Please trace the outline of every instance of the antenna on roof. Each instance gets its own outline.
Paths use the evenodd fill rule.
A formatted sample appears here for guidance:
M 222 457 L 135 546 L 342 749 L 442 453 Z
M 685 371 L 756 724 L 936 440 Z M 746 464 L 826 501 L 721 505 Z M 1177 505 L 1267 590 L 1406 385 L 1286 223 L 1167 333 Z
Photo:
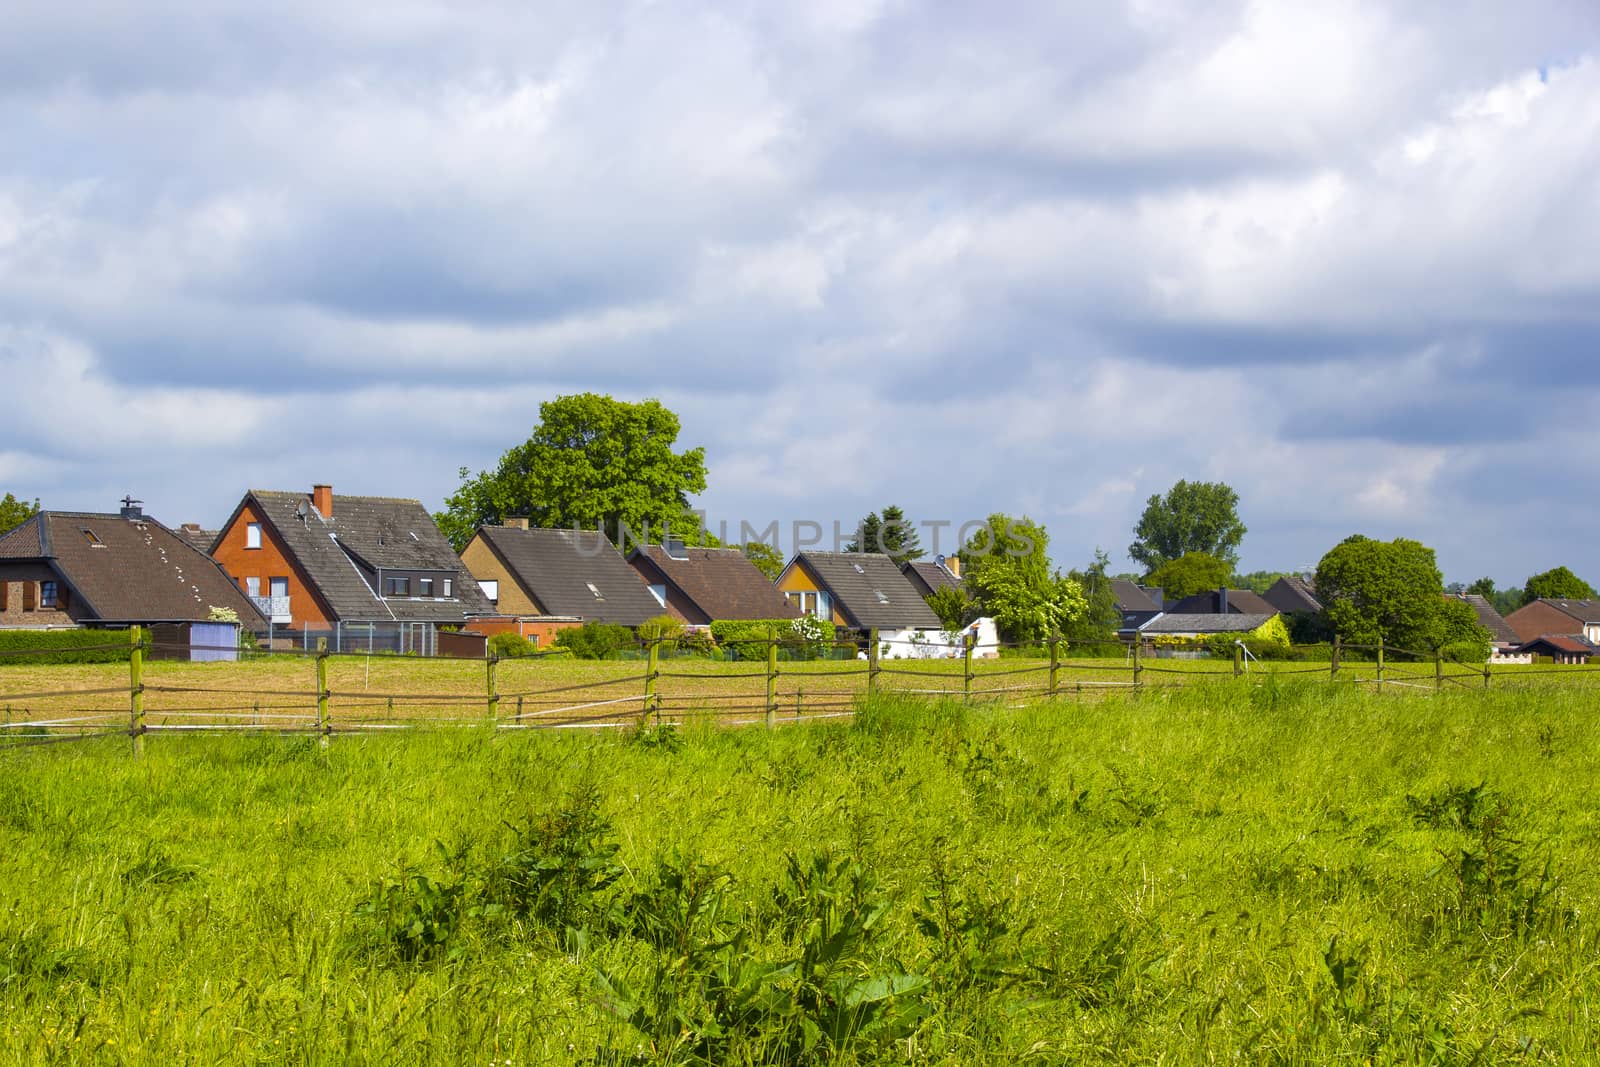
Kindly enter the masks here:
M 295 512 L 295 516 L 305 525 L 308 518 L 309 506 L 306 498 L 301 498 L 298 503 Z
M 141 505 L 143 501 L 135 499 L 128 495 L 121 500 L 122 507 L 120 513 L 121 517 L 129 519 L 138 519 L 143 517 Z

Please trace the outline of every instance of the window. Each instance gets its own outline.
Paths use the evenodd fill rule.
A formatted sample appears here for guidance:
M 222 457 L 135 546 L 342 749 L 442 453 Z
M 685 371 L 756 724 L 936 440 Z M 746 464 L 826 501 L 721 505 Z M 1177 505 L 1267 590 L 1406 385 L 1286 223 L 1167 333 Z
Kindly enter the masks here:
M 246 524 L 246 549 L 260 549 L 262 544 L 261 537 L 261 527 L 259 523 L 252 522 Z
M 252 576 L 245 579 L 245 590 L 248 596 L 253 597 L 259 597 L 261 594 L 261 578 Z
M 40 609 L 55 609 L 57 605 L 57 581 L 40 581 Z
M 433 589 L 434 585 L 434 580 L 430 578 L 421 578 L 418 582 L 418 595 L 422 597 L 433 597 L 434 593 Z
M 585 582 L 586 586 L 593 596 L 598 601 L 603 601 L 604 597 L 593 582 Z
M 99 548 L 105 547 L 102 541 L 94 531 L 86 527 L 80 527 L 80 531 L 88 544 L 92 547 Z
M 287 577 L 275 577 L 270 579 L 270 595 L 274 597 L 280 597 L 287 598 L 289 595 Z
M 803 591 L 801 592 L 787 592 L 786 596 L 790 603 L 794 604 L 803 612 L 809 614 L 814 613 L 817 606 L 817 596 L 816 592 Z
M 485 597 L 492 603 L 497 603 L 498 599 L 498 580 L 480 580 L 479 585 Z M 446 587 L 447 595 L 449 595 L 449 580 L 446 580 Z
M 385 596 L 405 597 L 410 595 L 410 577 L 392 577 L 385 580 Z
M 650 584 L 648 588 L 650 592 L 660 605 L 666 607 L 666 588 L 665 584 Z
M 442 596 L 447 597 L 453 597 L 453 579 L 445 578 L 442 582 Z

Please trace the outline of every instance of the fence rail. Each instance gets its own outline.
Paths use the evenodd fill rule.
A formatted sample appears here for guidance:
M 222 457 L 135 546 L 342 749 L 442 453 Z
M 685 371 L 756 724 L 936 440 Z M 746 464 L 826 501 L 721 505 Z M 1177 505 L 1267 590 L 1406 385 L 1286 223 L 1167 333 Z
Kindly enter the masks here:
M 334 735 L 470 726 L 500 730 L 593 729 L 699 722 L 777 726 L 848 717 L 867 694 L 894 693 L 975 703 L 1019 704 L 1042 700 L 1087 700 L 1111 694 L 1232 679 L 1323 678 L 1330 684 L 1370 687 L 1379 692 L 1459 692 L 1530 682 L 1547 686 L 1553 674 L 1600 690 L 1600 671 L 1578 666 L 1479 665 L 1451 662 L 1437 653 L 1334 642 L 1325 662 L 1258 662 L 1237 645 L 1232 661 L 1159 658 L 1136 646 L 1069 644 L 1060 638 L 1029 650 L 1037 659 L 977 659 L 969 639 L 955 658 L 930 658 L 917 642 L 879 641 L 873 632 L 860 652 L 852 642 L 811 649 L 812 663 L 778 656 L 796 650 L 770 633 L 766 641 L 742 641 L 746 654 L 737 664 L 676 658 L 670 640 L 642 644 L 639 659 L 579 666 L 551 652 L 513 659 L 429 660 L 317 648 L 280 651 L 231 663 L 189 664 L 147 657 L 168 648 L 135 626 L 124 644 L 93 647 L 126 649 L 126 662 L 67 667 L 29 664 L 30 650 L 0 650 L 0 690 L 7 689 L 8 660 L 27 674 L 14 692 L 0 692 L 0 749 L 123 734 L 138 752 L 149 734 L 240 733 L 312 735 L 326 745 Z M 40 677 L 73 669 L 75 685 L 51 688 Z M 573 677 L 591 668 L 599 677 Z

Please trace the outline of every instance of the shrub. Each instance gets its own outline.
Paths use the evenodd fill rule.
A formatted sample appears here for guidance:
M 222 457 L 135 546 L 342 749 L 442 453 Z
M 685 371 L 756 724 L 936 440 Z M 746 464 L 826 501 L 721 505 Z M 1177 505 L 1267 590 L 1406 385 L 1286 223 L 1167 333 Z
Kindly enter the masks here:
M 505 659 L 525 658 L 536 654 L 537 650 L 535 643 L 516 633 L 507 631 L 495 634 L 488 639 L 488 652 L 495 657 Z
M 0 665 L 77 664 L 126 662 L 131 650 L 131 639 L 126 631 L 75 629 L 71 630 L 0 630 Z
M 836 630 L 832 623 L 809 616 L 793 619 L 751 620 L 721 620 L 711 623 L 710 630 L 717 643 L 740 659 L 760 659 L 765 657 L 769 631 L 775 631 L 787 658 L 814 658 L 833 642 Z
M 663 614 L 647 620 L 637 628 L 637 637 L 647 645 L 651 642 L 662 642 L 669 651 L 684 634 L 684 624 L 668 615 Z
M 626 627 L 618 624 L 590 621 L 577 628 L 562 630 L 555 639 L 556 646 L 568 649 L 574 656 L 584 659 L 603 659 L 634 644 L 634 634 Z

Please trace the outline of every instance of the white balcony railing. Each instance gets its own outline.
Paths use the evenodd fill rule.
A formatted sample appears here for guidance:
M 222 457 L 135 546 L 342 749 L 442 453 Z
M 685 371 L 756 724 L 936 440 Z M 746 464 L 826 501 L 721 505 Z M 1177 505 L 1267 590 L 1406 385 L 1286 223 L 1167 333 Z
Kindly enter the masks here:
M 286 624 L 292 622 L 292 615 L 289 595 L 281 596 L 255 596 L 249 597 L 257 608 L 272 624 Z

